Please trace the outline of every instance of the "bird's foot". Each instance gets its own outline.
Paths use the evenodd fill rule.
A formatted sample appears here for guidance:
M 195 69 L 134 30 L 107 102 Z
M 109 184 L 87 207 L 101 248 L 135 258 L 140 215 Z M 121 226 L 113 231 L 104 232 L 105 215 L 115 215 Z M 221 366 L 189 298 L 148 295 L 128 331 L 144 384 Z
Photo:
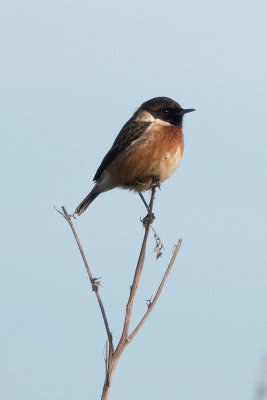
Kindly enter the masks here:
M 155 217 L 154 213 L 149 212 L 145 217 L 141 220 L 142 222 L 145 227 L 152 224 L 154 221 L 156 217 Z

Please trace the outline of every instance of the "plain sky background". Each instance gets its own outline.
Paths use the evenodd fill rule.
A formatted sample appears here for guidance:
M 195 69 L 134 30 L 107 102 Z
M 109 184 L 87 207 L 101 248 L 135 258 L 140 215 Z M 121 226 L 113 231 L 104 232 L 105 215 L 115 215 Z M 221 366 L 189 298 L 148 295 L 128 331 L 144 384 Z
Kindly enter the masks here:
M 155 262 L 153 237 L 150 238 L 145 268 L 134 311 L 133 326 L 146 310 L 145 300 L 155 293 L 178 237 L 184 238 L 181 251 L 157 305 L 140 333 L 126 350 L 120 361 L 114 378 L 110 400 L 182 399 L 187 400 L 253 400 L 261 372 L 261 361 L 267 351 L 267 271 L 264 265 L 264 146 L 266 142 L 266 2 L 262 0 L 243 0 L 133 1 L 14 1 L 1 1 L 0 12 L 1 61 L 0 65 L 1 195 L 1 263 L 0 398 L 7 400 L 70 400 L 99 399 L 104 377 L 104 361 L 105 331 L 98 307 L 70 229 L 53 207 L 64 205 L 70 213 L 91 189 L 94 173 L 122 126 L 142 102 L 156 96 L 170 96 L 186 108 L 196 108 L 196 112 L 186 115 L 184 123 L 185 153 L 179 170 L 162 186 L 155 203 L 155 226 L 165 245 L 164 257 Z M 119 340 L 126 301 L 143 233 L 139 218 L 145 216 L 145 210 L 137 195 L 126 191 L 114 190 L 99 197 L 75 223 L 94 275 L 103 277 L 101 292 L 115 340 Z

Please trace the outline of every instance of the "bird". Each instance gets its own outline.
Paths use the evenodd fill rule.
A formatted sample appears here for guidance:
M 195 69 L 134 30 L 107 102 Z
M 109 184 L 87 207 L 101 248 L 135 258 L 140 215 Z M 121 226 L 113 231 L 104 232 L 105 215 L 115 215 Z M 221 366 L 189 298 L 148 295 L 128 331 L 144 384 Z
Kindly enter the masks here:
M 167 97 L 155 97 L 143 103 L 121 129 L 112 146 L 103 159 L 93 178 L 95 184 L 92 190 L 78 206 L 75 210 L 74 214 L 81 215 L 94 200 L 102 193 L 115 188 L 121 188 L 136 191 L 139 195 L 147 207 L 142 193 L 150 189 L 153 181 L 156 179 L 160 184 L 169 178 L 178 167 L 182 158 L 184 150 L 184 143 L 182 125 L 184 115 L 196 110 L 194 109 L 184 109 L 175 101 Z

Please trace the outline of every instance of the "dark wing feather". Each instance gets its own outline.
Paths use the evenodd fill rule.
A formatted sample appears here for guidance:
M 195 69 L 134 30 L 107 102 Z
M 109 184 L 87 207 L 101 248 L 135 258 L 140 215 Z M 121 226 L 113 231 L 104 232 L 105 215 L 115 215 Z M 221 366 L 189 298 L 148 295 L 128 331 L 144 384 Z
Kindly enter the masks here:
M 104 158 L 97 171 L 95 175 L 93 180 L 96 181 L 100 178 L 103 172 L 112 161 L 114 161 L 117 156 L 122 152 L 135 140 L 142 135 L 150 124 L 150 122 L 140 122 L 133 120 L 129 120 L 123 127 L 119 133 L 112 146 Z

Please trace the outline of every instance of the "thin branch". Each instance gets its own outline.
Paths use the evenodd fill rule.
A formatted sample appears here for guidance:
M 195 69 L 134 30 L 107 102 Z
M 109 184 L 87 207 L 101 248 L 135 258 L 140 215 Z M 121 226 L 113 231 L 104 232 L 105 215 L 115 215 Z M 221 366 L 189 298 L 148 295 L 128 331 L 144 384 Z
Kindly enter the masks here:
M 130 293 L 126 308 L 124 323 L 122 332 L 121 337 L 117 346 L 115 350 L 111 356 L 106 363 L 106 374 L 102 394 L 101 400 L 107 400 L 109 394 L 111 383 L 113 376 L 115 370 L 120 357 L 129 342 L 128 338 L 128 334 L 132 311 L 134 301 L 142 273 L 145 257 L 147 240 L 151 224 L 152 224 L 154 217 L 152 212 L 155 195 L 156 188 L 159 184 L 155 181 L 151 189 L 151 197 L 149 207 L 148 214 L 143 220 L 143 224 L 145 228 L 145 232 L 139 256 L 134 276 L 132 285 L 131 286 Z
M 128 333 L 130 322 L 132 312 L 133 304 L 138 287 L 142 273 L 145 257 L 147 240 L 150 228 L 152 221 L 152 213 L 154 200 L 155 196 L 156 186 L 152 186 L 151 197 L 149 207 L 149 212 L 147 216 L 144 220 L 147 220 L 147 223 L 145 225 L 145 232 L 143 241 L 139 257 L 137 264 L 133 281 L 131 288 L 129 297 L 126 309 L 124 324 L 123 330 L 120 341 L 117 347 L 116 352 L 122 342 L 128 341 Z
M 182 239 L 179 239 L 179 240 L 176 246 L 172 257 L 159 287 L 155 296 L 152 301 L 149 301 L 148 305 L 148 309 L 144 316 L 143 317 L 140 322 L 134 330 L 128 337 L 129 342 L 133 340 L 133 339 L 139 331 L 148 317 L 155 305 L 160 295 L 163 288 L 174 263 L 176 258 L 178 254 L 182 243 Z
M 160 258 L 162 256 L 162 252 L 164 249 L 164 245 L 159 236 L 155 230 L 152 224 L 151 225 L 151 229 L 152 229 L 154 233 L 154 237 L 156 242 L 156 246 L 153 252 L 157 253 L 157 255 L 156 259 Z M 149 213 L 150 209 L 149 206 L 146 201 L 142 193 L 139 193 L 139 195 L 147 210 Z
M 106 345 L 105 363 L 106 369 L 105 379 L 101 400 L 107 400 L 109 393 L 112 379 L 119 359 L 126 347 L 133 339 L 139 331 L 148 317 L 155 305 L 158 299 L 180 249 L 182 241 L 181 238 L 178 242 L 172 257 L 155 296 L 152 300 L 148 300 L 148 309 L 139 323 L 130 335 L 129 333 L 129 329 L 134 301 L 137 292 L 143 269 L 145 258 L 147 241 L 150 229 L 152 227 L 156 241 L 156 246 L 155 250 L 160 257 L 163 245 L 153 228 L 152 223 L 155 218 L 153 212 L 152 214 L 156 188 L 159 187 L 159 179 L 155 177 L 152 179 L 150 203 L 149 203 L 147 216 L 142 220 L 145 230 L 144 236 L 133 280 L 131 287 L 128 301 L 126 307 L 124 322 L 121 337 L 114 352 L 113 340 L 102 301 L 99 294 L 99 279 L 93 277 L 81 245 L 80 241 L 73 224 L 71 218 L 64 207 L 62 207 L 63 213 L 57 210 L 67 221 L 69 223 L 79 249 L 94 292 L 95 292 L 100 308 L 104 322 L 108 338 Z
M 113 353 L 114 348 L 113 347 L 113 341 L 111 332 L 109 326 L 105 310 L 98 290 L 99 284 L 99 283 L 98 279 L 94 278 L 89 267 L 88 263 L 86 258 L 80 241 L 71 219 L 64 206 L 62 206 L 62 208 L 64 215 L 63 215 L 69 224 L 74 236 L 80 252 L 86 269 L 88 275 L 92 286 L 92 290 L 95 292 L 99 305 L 104 322 L 108 338 L 109 346 L 109 353 Z M 62 215 L 61 211 L 60 214 Z

